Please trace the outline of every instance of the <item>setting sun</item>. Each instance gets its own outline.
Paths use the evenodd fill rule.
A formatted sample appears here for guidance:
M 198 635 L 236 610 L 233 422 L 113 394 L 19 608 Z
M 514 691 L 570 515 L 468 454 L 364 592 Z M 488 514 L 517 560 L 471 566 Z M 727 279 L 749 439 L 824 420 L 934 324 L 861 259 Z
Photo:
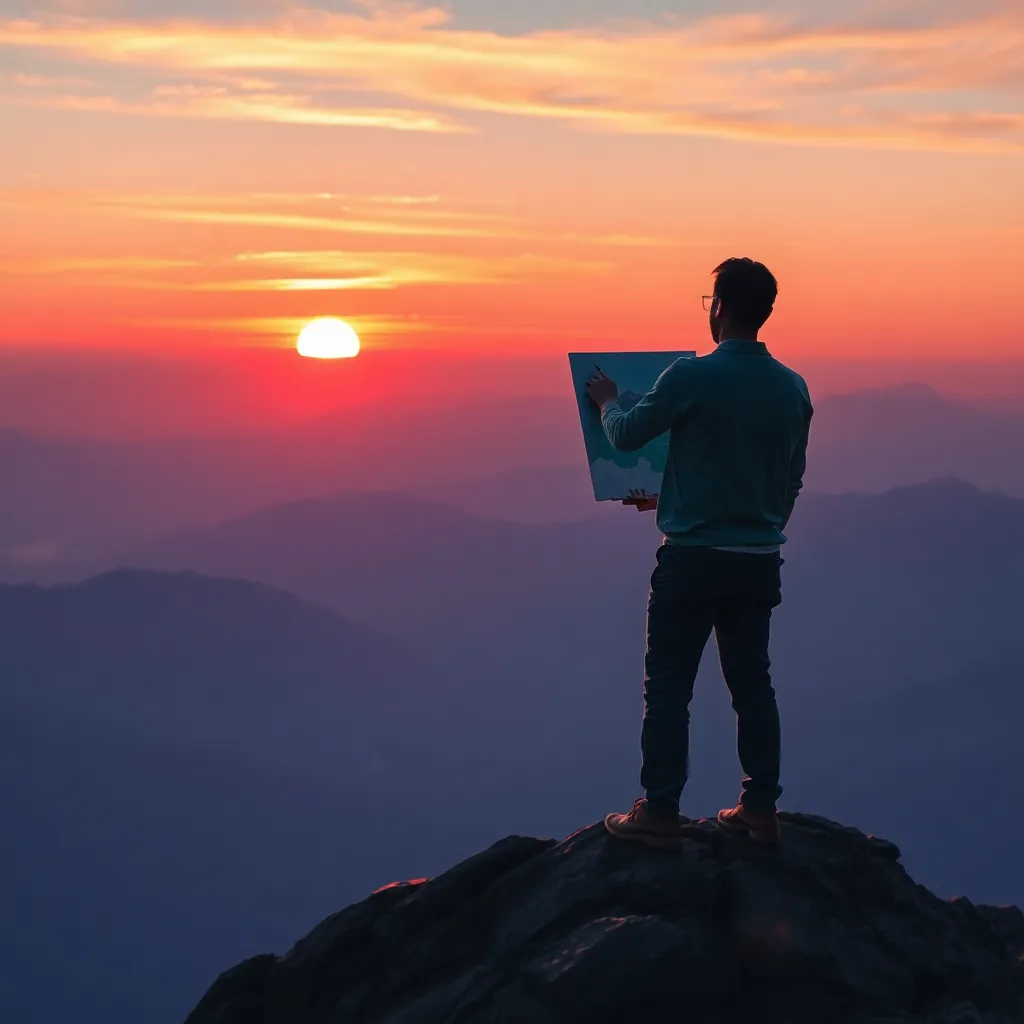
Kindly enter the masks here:
M 299 354 L 305 357 L 323 359 L 353 358 L 360 352 L 360 342 L 357 333 L 347 322 L 334 318 L 319 318 L 308 323 L 303 329 L 298 337 L 297 348 Z

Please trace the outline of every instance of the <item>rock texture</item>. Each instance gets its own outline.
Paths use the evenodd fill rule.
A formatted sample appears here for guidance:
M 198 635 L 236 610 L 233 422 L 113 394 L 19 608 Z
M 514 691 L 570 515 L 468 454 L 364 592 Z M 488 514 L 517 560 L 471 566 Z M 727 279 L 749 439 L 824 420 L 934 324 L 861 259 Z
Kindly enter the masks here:
M 1021 1024 L 1024 1020 L 1024 917 L 1016 908 L 975 907 L 966 898 L 944 902 L 908 878 L 894 845 L 813 816 L 784 814 L 782 848 L 756 848 L 746 837 L 724 834 L 709 820 L 689 824 L 680 852 L 667 853 L 613 840 L 595 825 L 559 842 L 511 837 L 432 880 L 394 884 L 328 919 L 283 957 L 259 955 L 220 977 L 187 1021 L 192 1024 L 630 1024 L 656 1012 L 661 1020 L 701 1024 L 757 1021 L 772 1024 Z

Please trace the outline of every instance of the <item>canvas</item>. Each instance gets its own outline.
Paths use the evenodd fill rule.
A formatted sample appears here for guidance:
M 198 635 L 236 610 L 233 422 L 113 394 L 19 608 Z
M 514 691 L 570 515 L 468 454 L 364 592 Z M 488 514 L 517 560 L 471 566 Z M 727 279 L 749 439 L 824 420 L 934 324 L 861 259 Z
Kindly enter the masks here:
M 651 495 L 659 493 L 667 462 L 669 437 L 667 433 L 635 452 L 621 453 L 612 448 L 603 431 L 599 413 L 587 395 L 586 384 L 599 368 L 618 384 L 622 409 L 628 411 L 651 390 L 661 373 L 679 358 L 694 358 L 696 352 L 660 351 L 661 352 L 569 353 L 569 361 L 595 497 L 598 501 L 626 499 L 631 490 L 644 491 Z

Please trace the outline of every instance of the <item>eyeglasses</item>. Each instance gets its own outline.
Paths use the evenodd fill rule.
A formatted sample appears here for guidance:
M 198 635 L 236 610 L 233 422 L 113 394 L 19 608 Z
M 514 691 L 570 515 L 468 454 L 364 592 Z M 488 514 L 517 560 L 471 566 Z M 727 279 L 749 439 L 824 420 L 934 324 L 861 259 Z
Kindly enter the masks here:
M 712 295 L 703 295 L 702 298 L 702 303 L 704 311 L 710 311 L 716 296 Z

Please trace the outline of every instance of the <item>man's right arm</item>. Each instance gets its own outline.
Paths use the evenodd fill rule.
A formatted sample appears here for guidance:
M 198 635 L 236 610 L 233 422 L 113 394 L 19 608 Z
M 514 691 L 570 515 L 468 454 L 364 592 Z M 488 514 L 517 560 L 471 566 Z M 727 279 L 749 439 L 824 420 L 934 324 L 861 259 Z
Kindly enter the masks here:
M 621 452 L 633 452 L 670 430 L 676 417 L 685 409 L 687 394 L 685 387 L 686 360 L 680 359 L 665 370 L 659 377 L 651 391 L 646 395 L 628 412 L 623 411 L 617 400 L 607 402 L 601 409 L 602 427 L 611 446 Z

